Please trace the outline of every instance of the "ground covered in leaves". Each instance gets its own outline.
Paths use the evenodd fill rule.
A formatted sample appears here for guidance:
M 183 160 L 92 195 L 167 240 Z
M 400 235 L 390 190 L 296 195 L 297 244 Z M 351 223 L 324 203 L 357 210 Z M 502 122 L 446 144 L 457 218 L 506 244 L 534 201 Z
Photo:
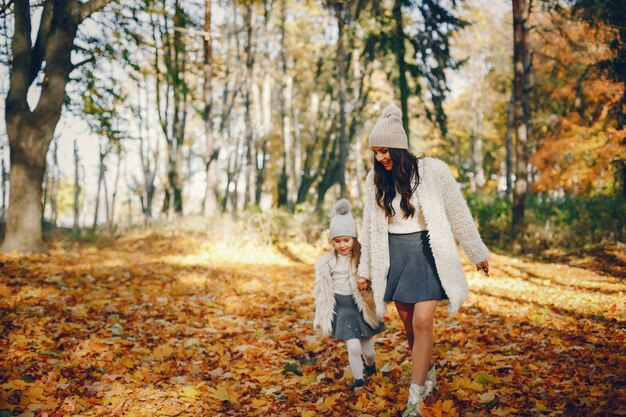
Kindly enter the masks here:
M 215 245 L 197 236 L 133 235 L 107 244 L 56 245 L 49 256 L 0 255 L 0 416 L 305 416 L 399 416 L 406 402 L 410 371 L 407 347 L 396 311 L 390 306 L 386 321 L 389 330 L 377 339 L 378 366 L 382 370 L 365 389 L 349 394 L 350 373 L 344 345 L 312 333 L 314 279 L 311 263 L 317 253 L 306 247 L 261 248 Z M 459 314 L 451 317 L 441 305 L 437 313 L 435 357 L 439 371 L 437 392 L 426 401 L 425 416 L 595 416 L 626 415 L 625 280 L 562 264 L 535 263 L 494 253 L 491 278 L 482 278 L 466 263 L 471 290 L 470 298 Z

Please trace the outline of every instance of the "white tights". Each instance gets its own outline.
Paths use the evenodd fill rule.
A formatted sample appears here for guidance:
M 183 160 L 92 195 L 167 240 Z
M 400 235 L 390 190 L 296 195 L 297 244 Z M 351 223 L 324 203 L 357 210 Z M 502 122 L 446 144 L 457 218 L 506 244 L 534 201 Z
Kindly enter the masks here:
M 368 366 L 374 364 L 375 359 L 374 336 L 360 339 L 355 338 L 346 340 L 346 345 L 348 352 L 348 356 L 349 362 L 354 379 L 363 379 L 363 371 L 364 371 L 362 359 L 362 356 Z

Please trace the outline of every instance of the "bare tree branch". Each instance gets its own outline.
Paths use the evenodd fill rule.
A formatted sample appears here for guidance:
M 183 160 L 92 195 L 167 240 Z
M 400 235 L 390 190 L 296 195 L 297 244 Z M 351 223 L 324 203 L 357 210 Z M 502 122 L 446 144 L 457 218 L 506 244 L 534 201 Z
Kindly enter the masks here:
M 51 0 L 46 0 L 43 7 L 43 10 L 38 32 L 34 47 L 32 53 L 32 59 L 30 67 L 29 84 L 33 82 L 40 70 L 45 54 L 45 47 L 48 41 L 54 9 L 54 2 Z
M 10 86 L 6 101 L 6 109 L 7 129 L 9 129 L 11 124 L 9 119 L 11 113 L 18 113 L 28 108 L 26 99 L 28 88 L 30 84 L 28 78 L 32 58 L 31 47 L 32 46 L 30 37 L 31 29 L 30 11 L 28 2 L 18 1 L 14 7 L 15 28 L 12 43 L 12 56 L 13 54 L 12 67 L 10 73 Z
M 3 17 L 9 14 L 10 12 L 11 6 L 13 2 L 13 0 L 8 0 L 5 4 L 4 0 L 1 6 L 0 4 L 0 17 Z
M 80 20 L 83 21 L 91 16 L 90 15 L 102 8 L 115 0 L 90 0 L 80 6 Z
M 92 55 L 92 56 L 89 57 L 75 64 L 73 64 L 73 70 L 74 70 L 88 63 L 97 61 L 96 60 L 96 57 Z

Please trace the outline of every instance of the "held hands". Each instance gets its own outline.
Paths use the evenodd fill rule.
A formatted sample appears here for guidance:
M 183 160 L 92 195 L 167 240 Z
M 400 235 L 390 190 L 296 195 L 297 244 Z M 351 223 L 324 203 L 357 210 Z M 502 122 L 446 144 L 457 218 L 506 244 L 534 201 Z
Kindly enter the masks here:
M 359 278 L 358 280 L 357 278 L 357 288 L 360 292 L 369 290 L 370 288 L 370 281 L 363 278 Z
M 484 261 L 475 265 L 477 271 L 482 271 L 485 276 L 488 277 L 489 277 L 489 266 L 488 261 Z

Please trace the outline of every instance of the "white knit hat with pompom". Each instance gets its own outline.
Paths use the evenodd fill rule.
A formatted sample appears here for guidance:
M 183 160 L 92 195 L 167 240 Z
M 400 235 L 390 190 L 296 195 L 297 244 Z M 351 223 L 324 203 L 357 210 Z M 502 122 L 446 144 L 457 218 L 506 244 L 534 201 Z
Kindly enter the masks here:
M 408 139 L 402 123 L 402 114 L 400 109 L 392 103 L 383 110 L 381 118 L 376 123 L 369 136 L 369 147 L 380 147 L 404 149 L 408 149 Z
M 358 237 L 356 223 L 351 214 L 351 206 L 347 199 L 341 199 L 334 205 L 331 213 L 333 216 L 330 223 L 330 235 L 332 239 L 339 236 Z

